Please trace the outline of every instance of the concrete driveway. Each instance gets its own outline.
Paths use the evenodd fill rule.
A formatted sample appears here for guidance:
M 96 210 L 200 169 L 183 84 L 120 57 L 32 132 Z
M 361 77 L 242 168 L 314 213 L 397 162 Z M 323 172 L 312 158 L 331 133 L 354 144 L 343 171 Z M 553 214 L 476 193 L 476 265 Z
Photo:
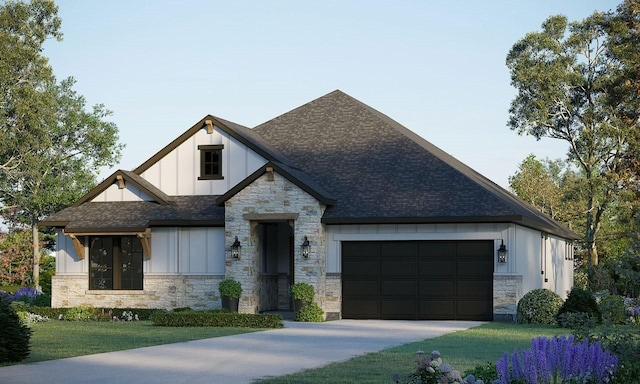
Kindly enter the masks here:
M 89 383 L 93 384 L 134 383 L 138 384 L 153 383 L 249 383 L 262 378 L 278 376 L 349 359 L 356 356 L 477 326 L 483 323 L 471 321 L 394 321 L 372 320 L 340 320 L 321 323 L 309 323 L 285 322 L 285 328 L 230 336 L 70 358 L 0 368 L 0 384 L 24 384 L 45 383 L 50 384 Z M 393 372 L 389 372 L 389 381 Z

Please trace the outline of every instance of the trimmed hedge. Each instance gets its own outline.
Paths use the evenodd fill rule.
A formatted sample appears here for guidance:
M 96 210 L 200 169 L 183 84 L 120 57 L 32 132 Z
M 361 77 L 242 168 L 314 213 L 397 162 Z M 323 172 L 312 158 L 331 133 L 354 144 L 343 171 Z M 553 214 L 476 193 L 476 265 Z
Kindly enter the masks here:
M 243 314 L 231 312 L 215 310 L 205 310 L 201 311 L 165 312 L 154 313 L 151 317 L 154 326 L 187 327 L 204 326 L 213 327 L 232 327 L 255 328 L 282 328 L 283 326 L 281 314 Z

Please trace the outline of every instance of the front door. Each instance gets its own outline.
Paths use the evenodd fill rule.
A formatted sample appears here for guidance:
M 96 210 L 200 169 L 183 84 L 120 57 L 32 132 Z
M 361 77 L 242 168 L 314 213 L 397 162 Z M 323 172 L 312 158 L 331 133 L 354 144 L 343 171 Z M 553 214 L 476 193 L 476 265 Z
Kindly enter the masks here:
M 259 278 L 260 286 L 260 311 L 289 311 L 291 307 L 289 290 L 293 280 L 293 230 L 287 221 L 276 221 L 272 222 L 260 222 L 259 227 L 259 261 L 260 274 Z

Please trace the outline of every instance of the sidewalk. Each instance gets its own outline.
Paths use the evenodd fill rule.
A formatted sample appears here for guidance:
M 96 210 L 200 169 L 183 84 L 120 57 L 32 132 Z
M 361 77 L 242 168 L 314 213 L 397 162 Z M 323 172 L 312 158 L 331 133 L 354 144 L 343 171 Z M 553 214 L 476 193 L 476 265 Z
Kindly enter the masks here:
M 101 384 L 126 383 L 144 384 L 177 383 L 250 383 L 261 378 L 278 376 L 349 359 L 356 356 L 477 326 L 483 323 L 471 321 L 394 321 L 372 320 L 339 320 L 321 323 L 309 323 L 285 322 L 285 328 L 230 336 L 70 358 L 0 368 L 0 384 L 32 384 L 37 383 L 58 384 L 81 383 Z

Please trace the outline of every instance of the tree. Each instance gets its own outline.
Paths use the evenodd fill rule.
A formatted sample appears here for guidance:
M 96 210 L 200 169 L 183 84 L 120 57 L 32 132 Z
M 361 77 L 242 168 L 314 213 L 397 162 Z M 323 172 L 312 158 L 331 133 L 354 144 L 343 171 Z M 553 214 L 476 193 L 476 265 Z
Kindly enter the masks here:
M 585 224 L 585 237 L 589 267 L 599 264 L 596 240 L 602 219 L 608 208 L 624 189 L 625 184 L 636 172 L 628 157 L 637 150 L 634 136 L 638 120 L 626 118 L 614 102 L 614 86 L 621 83 L 627 64 L 615 58 L 609 48 L 609 42 L 618 36 L 608 34 L 605 27 L 615 14 L 596 13 L 582 21 L 569 23 L 565 16 L 551 16 L 542 25 L 542 31 L 529 33 L 512 47 L 506 61 L 511 74 L 511 82 L 518 92 L 511 105 L 508 126 L 519 133 L 532 135 L 539 140 L 543 137 L 564 140 L 569 144 L 568 160 L 578 166 L 582 180 L 581 187 L 585 202 L 581 210 L 584 214 Z
M 553 162 L 549 160 L 541 161 L 535 158 L 535 155 L 531 154 L 520 164 L 518 171 L 513 176 L 509 177 L 509 185 L 513 192 L 520 198 L 542 212 L 554 219 L 560 221 L 560 211 L 562 208 L 562 192 L 559 184 L 561 161 Z
M 118 131 L 115 124 L 105 120 L 112 113 L 100 104 L 87 111 L 85 98 L 73 91 L 74 79 L 68 78 L 58 83 L 42 52 L 42 43 L 49 37 L 61 38 L 57 8 L 51 1 L 34 0 L 29 3 L 9 2 L 0 8 L 0 54 L 3 58 L 6 52 L 16 67 L 23 69 L 0 68 L 2 86 L 5 93 L 0 114 L 0 142 L 4 143 L 0 148 L 0 202 L 3 207 L 3 218 L 9 222 L 31 227 L 33 239 L 33 284 L 38 287 L 40 259 L 38 221 L 75 201 L 95 183 L 96 171 L 99 167 L 113 165 L 119 160 L 122 147 L 118 142 Z

